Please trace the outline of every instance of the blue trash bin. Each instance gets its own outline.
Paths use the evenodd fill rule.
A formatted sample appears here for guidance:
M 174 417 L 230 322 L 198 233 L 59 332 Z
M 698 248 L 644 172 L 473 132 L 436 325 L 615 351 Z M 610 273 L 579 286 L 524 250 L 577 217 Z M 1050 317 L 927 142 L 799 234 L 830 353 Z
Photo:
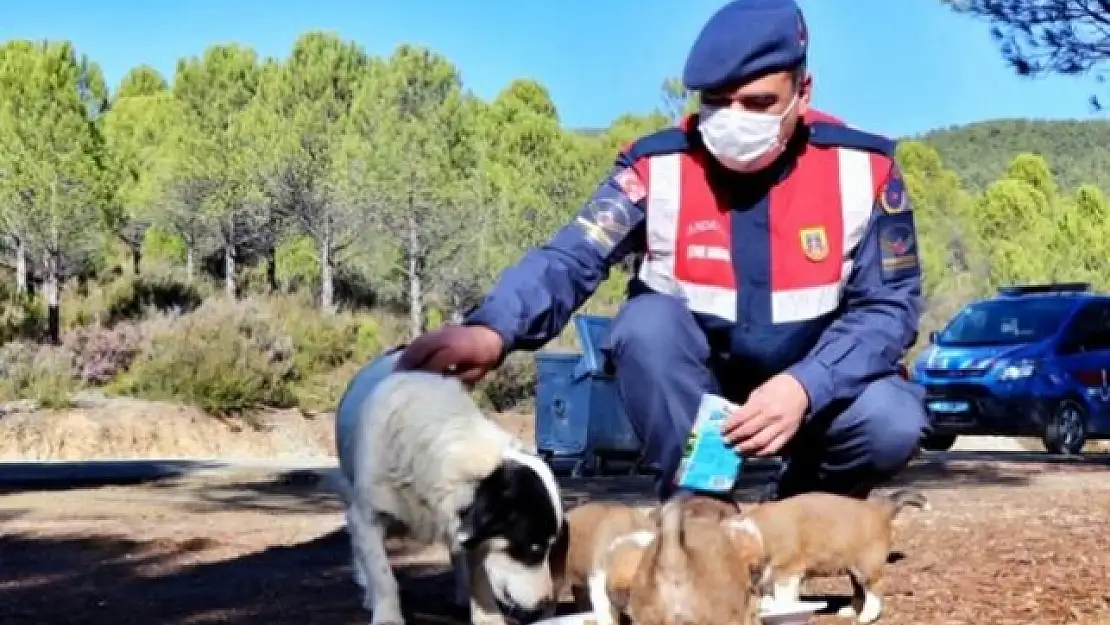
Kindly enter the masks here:
M 580 314 L 573 318 L 582 350 L 580 354 L 540 351 L 534 355 L 537 373 L 537 387 L 535 395 L 535 433 L 537 450 L 558 470 L 568 468 L 574 476 L 608 472 L 609 460 L 628 460 L 630 472 L 638 472 L 642 443 L 631 427 L 618 396 L 614 379 L 605 371 L 605 356 L 600 350 L 612 324 L 612 318 Z

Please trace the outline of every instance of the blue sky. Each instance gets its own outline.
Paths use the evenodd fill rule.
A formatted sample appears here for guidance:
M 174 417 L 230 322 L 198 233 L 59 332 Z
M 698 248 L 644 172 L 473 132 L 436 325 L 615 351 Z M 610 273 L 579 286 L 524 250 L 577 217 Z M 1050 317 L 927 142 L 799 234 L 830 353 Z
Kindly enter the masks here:
M 604 126 L 625 111 L 646 111 L 658 103 L 659 85 L 665 77 L 680 74 L 688 48 L 705 20 L 725 2 L 721 0 L 561 0 L 557 2 L 512 2 L 508 0 L 196 0 L 181 3 L 149 0 L 112 0 L 108 2 L 5 0 L 0 8 L 0 38 L 67 38 L 100 63 L 112 85 L 132 66 L 146 61 L 171 76 L 177 57 L 199 54 L 209 44 L 233 41 L 251 45 L 264 55 L 284 56 L 299 33 L 309 29 L 329 30 L 357 41 L 374 54 L 387 54 L 402 42 L 424 44 L 446 55 L 459 67 L 468 87 L 488 99 L 515 78 L 536 78 L 549 88 L 566 126 Z M 1034 80 L 1016 77 L 1001 59 L 983 23 L 951 13 L 936 0 L 801 0 L 810 26 L 817 106 L 867 130 L 901 136 L 944 126 L 1000 117 L 1089 118 L 1088 96 L 1099 88 L 1092 79 L 1058 77 Z

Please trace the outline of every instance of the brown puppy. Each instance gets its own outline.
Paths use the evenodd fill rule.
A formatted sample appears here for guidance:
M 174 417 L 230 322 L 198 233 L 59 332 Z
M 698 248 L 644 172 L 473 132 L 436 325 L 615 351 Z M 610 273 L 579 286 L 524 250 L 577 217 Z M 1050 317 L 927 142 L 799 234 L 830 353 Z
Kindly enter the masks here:
M 904 506 L 913 506 L 926 510 L 930 507 L 924 496 L 917 491 L 906 489 L 868 500 L 861 500 L 824 493 L 807 493 L 750 508 L 744 516 L 758 528 L 767 563 L 759 584 L 761 588 L 771 584 L 775 601 L 798 601 L 801 583 L 809 577 L 849 575 L 854 591 L 852 610 L 841 615 L 858 615 L 858 622 L 868 624 L 879 618 L 882 608 L 879 588 L 892 545 L 892 520 Z
M 700 495 L 689 495 L 682 506 L 683 513 L 687 518 L 694 517 L 711 519 L 719 521 L 734 517 L 740 513 L 741 509 L 735 501 Z M 655 507 L 647 515 L 654 524 L 658 524 L 661 507 Z
M 643 549 L 629 593 L 627 612 L 636 625 L 688 625 L 692 623 L 742 625 L 759 625 L 759 598 L 753 583 L 753 575 L 763 571 L 765 564 L 754 525 L 735 514 L 725 514 L 728 505 L 687 494 L 679 494 L 664 504 L 657 514 L 659 523 L 656 539 Z
M 628 591 L 642 551 L 653 539 L 655 526 L 644 512 L 625 504 L 602 502 L 591 502 L 572 509 L 566 514 L 567 528 L 566 540 L 556 545 L 552 558 L 552 576 L 557 597 L 569 589 L 579 611 L 593 611 L 598 625 L 616 625 L 626 606 Z

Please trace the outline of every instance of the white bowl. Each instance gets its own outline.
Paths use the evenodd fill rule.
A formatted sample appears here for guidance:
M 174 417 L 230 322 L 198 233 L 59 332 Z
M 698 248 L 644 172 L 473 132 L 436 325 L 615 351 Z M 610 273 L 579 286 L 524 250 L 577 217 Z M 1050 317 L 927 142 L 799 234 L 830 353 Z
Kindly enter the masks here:
M 586 621 L 594 619 L 594 613 L 592 611 L 560 616 L 540 621 L 533 623 L 533 625 L 583 625 Z
M 823 609 L 827 606 L 827 602 L 821 601 L 776 602 L 766 599 L 761 602 L 759 615 L 763 625 L 801 625 L 809 623 L 814 613 Z
M 763 625 L 802 625 L 809 622 L 814 613 L 825 608 L 828 604 L 823 601 L 804 601 L 776 603 L 769 598 L 761 601 L 759 616 Z M 594 612 L 585 612 L 575 614 L 560 616 L 534 623 L 533 625 L 584 625 L 585 622 L 594 620 Z

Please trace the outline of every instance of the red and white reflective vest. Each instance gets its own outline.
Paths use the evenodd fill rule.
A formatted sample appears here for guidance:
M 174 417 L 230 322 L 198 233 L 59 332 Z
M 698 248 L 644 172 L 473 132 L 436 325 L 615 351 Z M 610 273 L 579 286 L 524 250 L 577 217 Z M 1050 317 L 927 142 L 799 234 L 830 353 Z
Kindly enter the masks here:
M 764 232 L 751 232 L 752 237 L 769 237 L 770 257 L 769 277 L 771 321 L 775 324 L 808 321 L 836 310 L 853 266 L 852 258 L 871 220 L 877 195 L 892 171 L 893 161 L 884 155 L 856 148 L 807 144 L 790 175 L 771 189 L 769 197 L 769 219 Z M 727 197 L 718 197 L 708 183 L 706 153 L 684 152 L 650 155 L 633 164 L 646 188 L 646 252 L 637 277 L 651 290 L 684 298 L 690 310 L 735 323 L 737 319 L 737 278 L 732 259 L 732 244 L 742 245 L 748 233 L 733 233 Z M 840 122 L 815 111 L 805 121 Z

